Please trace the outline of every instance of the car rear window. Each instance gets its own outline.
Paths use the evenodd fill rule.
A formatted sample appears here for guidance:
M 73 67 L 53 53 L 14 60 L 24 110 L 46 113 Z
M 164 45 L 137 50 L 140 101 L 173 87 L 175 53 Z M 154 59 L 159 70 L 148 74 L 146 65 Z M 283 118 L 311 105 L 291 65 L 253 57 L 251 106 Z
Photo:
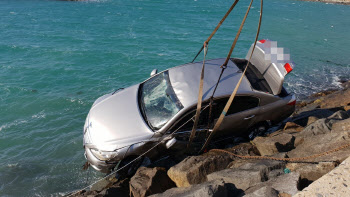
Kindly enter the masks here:
M 269 85 L 263 76 L 258 70 L 255 66 L 250 63 L 245 74 L 249 81 L 253 89 L 265 92 L 272 94 L 272 91 Z M 248 61 L 245 59 L 231 58 L 232 61 L 236 64 L 239 69 L 243 71 Z

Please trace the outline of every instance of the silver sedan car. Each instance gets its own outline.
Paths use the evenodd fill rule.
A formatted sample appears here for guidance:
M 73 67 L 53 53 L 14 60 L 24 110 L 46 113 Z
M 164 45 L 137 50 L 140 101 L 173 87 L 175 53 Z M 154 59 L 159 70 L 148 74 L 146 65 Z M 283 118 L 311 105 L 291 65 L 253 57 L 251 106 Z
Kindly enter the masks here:
M 122 161 L 127 161 L 140 155 L 162 140 L 167 139 L 153 150 L 147 153 L 147 157 L 152 158 L 157 157 L 165 151 L 185 150 L 192 127 L 197 104 L 200 75 L 202 62 L 196 62 L 174 67 L 159 73 L 152 73 L 150 78 L 141 83 L 103 96 L 95 101 L 87 117 L 84 127 L 84 141 L 85 155 L 88 162 L 94 169 L 107 173 L 114 169 Z M 235 98 L 213 140 L 220 139 L 230 136 L 246 136 L 257 126 L 265 126 L 277 123 L 289 116 L 295 110 L 295 96 L 287 92 L 283 86 L 284 77 L 293 69 L 294 65 L 290 63 L 271 62 L 265 58 L 267 47 L 262 40 L 257 45 L 253 57 Z M 204 82 L 202 111 L 199 120 L 194 144 L 198 143 L 202 145 L 204 140 L 217 120 L 240 77 L 249 57 L 250 51 L 245 59 L 232 58 L 224 72 L 214 96 L 211 113 L 208 106 L 209 100 L 220 74 L 222 65 L 225 59 L 215 59 L 206 61 Z

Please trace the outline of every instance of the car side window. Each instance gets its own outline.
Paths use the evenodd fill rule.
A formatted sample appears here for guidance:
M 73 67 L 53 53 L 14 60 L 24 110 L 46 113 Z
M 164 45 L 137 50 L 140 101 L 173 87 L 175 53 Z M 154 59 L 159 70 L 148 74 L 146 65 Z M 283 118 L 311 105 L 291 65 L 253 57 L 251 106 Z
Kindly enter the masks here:
M 191 131 L 193 127 L 194 121 L 195 120 L 196 106 L 192 108 L 191 108 L 181 120 L 176 123 L 175 124 L 169 131 L 169 132 L 173 132 L 177 129 L 179 130 L 176 132 L 186 131 Z M 209 107 L 205 107 L 209 104 L 203 102 L 202 107 L 202 111 L 200 115 L 198 125 L 197 127 L 199 128 L 203 128 L 207 126 L 207 121 L 209 113 Z
M 255 97 L 249 96 L 236 96 L 233 101 L 227 113 L 227 115 L 233 114 L 236 113 L 250 109 L 257 107 L 259 104 L 259 99 Z M 213 116 L 215 119 L 219 118 L 219 117 L 223 110 L 228 100 L 228 98 L 223 98 L 214 101 L 213 112 Z

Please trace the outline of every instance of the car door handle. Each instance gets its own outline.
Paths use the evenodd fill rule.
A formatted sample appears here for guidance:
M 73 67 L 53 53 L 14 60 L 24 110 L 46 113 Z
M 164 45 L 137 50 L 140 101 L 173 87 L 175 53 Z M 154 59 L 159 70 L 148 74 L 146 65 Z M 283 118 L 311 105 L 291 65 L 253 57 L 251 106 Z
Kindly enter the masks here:
M 255 117 L 255 115 L 251 115 L 245 118 L 244 119 L 244 120 L 248 120 Z

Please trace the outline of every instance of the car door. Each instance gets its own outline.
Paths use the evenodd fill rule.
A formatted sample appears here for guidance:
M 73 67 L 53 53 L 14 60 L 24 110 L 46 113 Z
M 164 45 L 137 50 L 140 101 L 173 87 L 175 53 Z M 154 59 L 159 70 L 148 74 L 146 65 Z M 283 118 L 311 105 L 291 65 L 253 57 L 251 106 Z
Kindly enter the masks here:
M 255 117 L 258 113 L 259 109 L 259 105 L 260 99 L 256 97 L 252 96 L 236 96 L 233 101 L 215 137 L 219 137 L 227 135 L 241 135 L 250 128 L 250 127 L 254 125 L 255 121 Z M 213 108 L 214 117 L 215 117 L 214 123 L 216 123 L 217 119 L 222 112 L 223 109 L 227 102 L 228 98 L 219 99 L 215 101 L 216 105 Z
M 187 142 L 189 141 L 189 137 L 192 130 L 195 118 L 196 110 L 196 106 L 191 109 L 178 121 L 171 127 L 167 133 L 169 134 L 174 132 L 175 131 L 174 135 L 177 140 L 180 141 L 188 143 Z M 208 118 L 209 109 L 207 101 L 206 103 L 203 103 L 203 105 L 199 120 L 197 127 L 196 137 L 195 137 L 194 141 L 202 141 L 206 138 L 207 134 Z

